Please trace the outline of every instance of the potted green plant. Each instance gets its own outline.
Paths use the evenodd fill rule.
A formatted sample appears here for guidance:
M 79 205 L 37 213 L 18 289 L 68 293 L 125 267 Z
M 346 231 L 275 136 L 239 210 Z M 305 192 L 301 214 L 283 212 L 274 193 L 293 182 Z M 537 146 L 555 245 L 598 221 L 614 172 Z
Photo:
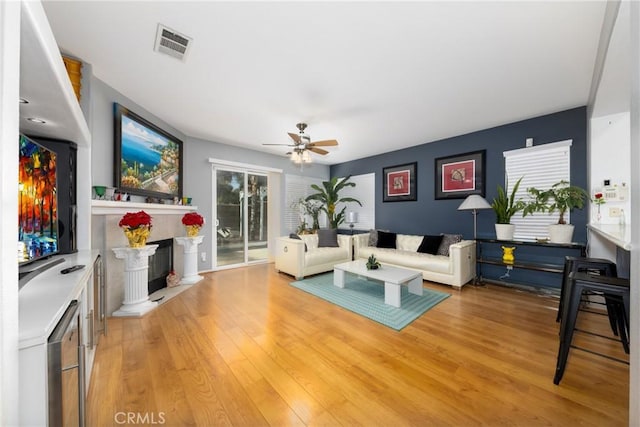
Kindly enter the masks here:
M 510 223 L 512 217 L 518 212 L 523 210 L 525 206 L 524 202 L 520 200 L 516 200 L 516 195 L 523 177 L 521 177 L 516 183 L 510 195 L 508 195 L 505 189 L 500 185 L 497 186 L 498 196 L 493 199 L 491 206 L 496 216 L 496 222 L 495 226 L 496 232 L 496 236 L 498 240 L 513 240 L 515 229 L 515 225 Z
M 526 189 L 533 200 L 526 203 L 523 212 L 523 217 L 536 212 L 546 212 L 550 214 L 556 211 L 560 212 L 558 223 L 549 226 L 549 233 L 550 241 L 554 243 L 570 243 L 573 235 L 574 226 L 566 223 L 565 217 L 565 213 L 574 209 L 582 209 L 589 196 L 585 190 L 577 186 L 572 186 L 569 182 L 562 180 L 547 190 L 541 190 L 534 187 Z
M 315 184 L 310 185 L 317 193 L 311 194 L 305 199 L 306 201 L 315 200 L 319 201 L 323 204 L 321 208 L 326 214 L 329 222 L 329 228 L 337 228 L 344 220 L 346 206 L 340 211 L 336 213 L 336 205 L 339 203 L 348 203 L 352 202 L 357 203 L 362 206 L 361 202 L 354 198 L 350 197 L 346 197 L 340 198 L 339 194 L 340 190 L 348 186 L 355 187 L 355 183 L 349 181 L 350 175 L 345 178 L 340 180 L 336 177 L 332 178 L 331 180 L 322 182 L 323 188 Z
M 368 257 L 366 265 L 367 270 L 373 270 L 377 269 L 382 266 L 381 265 L 377 260 L 374 254 L 372 254 Z

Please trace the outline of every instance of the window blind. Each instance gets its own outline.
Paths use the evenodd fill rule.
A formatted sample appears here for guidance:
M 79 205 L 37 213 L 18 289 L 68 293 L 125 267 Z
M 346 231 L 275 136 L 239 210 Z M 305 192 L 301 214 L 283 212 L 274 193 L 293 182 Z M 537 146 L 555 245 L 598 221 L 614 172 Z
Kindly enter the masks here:
M 363 230 L 375 229 L 375 172 L 369 174 L 355 175 L 350 178 L 349 182 L 355 183 L 356 187 L 346 187 L 341 190 L 340 197 L 351 197 L 358 200 L 362 203 L 362 207 L 356 203 L 350 203 L 346 204 L 346 212 L 355 212 L 358 216 L 357 221 L 354 225 L 354 229 Z M 350 229 L 349 224 L 345 222 L 338 227 L 341 229 Z M 339 212 L 345 204 L 339 204 L 337 211 Z
M 285 177 L 285 193 L 284 224 L 287 234 L 296 232 L 301 222 L 301 214 L 299 210 L 294 208 L 294 204 L 301 198 L 305 198 L 309 195 L 317 192 L 311 188 L 311 184 L 316 184 L 322 188 L 322 179 L 310 177 L 286 174 Z M 320 223 L 321 227 L 326 226 L 326 220 L 324 214 L 320 215 Z M 311 227 L 312 223 L 311 217 L 307 215 L 306 220 L 308 226 Z
M 513 187 L 520 177 L 523 177 L 518 191 L 515 199 L 530 200 L 527 188 L 534 187 L 541 190 L 547 190 L 554 184 L 562 180 L 570 181 L 570 148 L 573 140 L 568 140 L 504 152 L 505 164 L 505 178 L 507 194 L 511 194 Z M 536 213 L 523 218 L 520 211 L 511 219 L 511 223 L 515 225 L 514 239 L 521 239 L 544 238 L 548 237 L 548 225 L 557 223 L 559 216 L 558 211 L 552 214 L 544 213 Z M 568 211 L 566 220 L 569 221 Z

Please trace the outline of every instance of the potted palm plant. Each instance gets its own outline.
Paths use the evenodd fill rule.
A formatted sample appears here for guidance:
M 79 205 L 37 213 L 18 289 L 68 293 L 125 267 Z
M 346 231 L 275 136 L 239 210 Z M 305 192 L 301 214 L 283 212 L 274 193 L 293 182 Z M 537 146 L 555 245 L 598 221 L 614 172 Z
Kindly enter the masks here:
M 553 224 L 549 226 L 549 240 L 554 243 L 570 243 L 573 235 L 574 226 L 566 223 L 565 217 L 565 213 L 575 208 L 582 209 L 585 202 L 589 197 L 588 193 L 580 187 L 576 186 L 572 186 L 569 182 L 563 180 L 553 185 L 549 190 L 540 190 L 536 188 L 528 188 L 527 190 L 532 200 L 526 203 L 523 212 L 523 217 L 536 212 L 546 212 L 550 214 L 556 211 L 559 211 L 559 219 L 557 224 Z
M 508 195 L 505 189 L 500 185 L 497 186 L 498 196 L 493 199 L 491 206 L 496 215 L 496 222 L 495 226 L 496 232 L 496 238 L 499 240 L 513 240 L 515 229 L 515 225 L 510 223 L 512 217 L 518 212 L 523 210 L 525 206 L 524 202 L 520 200 L 516 200 L 516 195 L 523 177 L 521 177 L 516 183 L 510 195 Z
M 350 175 L 341 180 L 334 176 L 331 180 L 322 182 L 323 188 L 313 183 L 311 187 L 318 192 L 307 196 L 306 201 L 315 200 L 320 201 L 322 205 L 321 209 L 326 213 L 330 228 L 337 228 L 344 220 L 346 206 L 340 211 L 336 213 L 336 205 L 339 203 L 357 203 L 362 206 L 361 202 L 354 198 L 350 197 L 346 197 L 340 198 L 339 194 L 340 190 L 348 186 L 355 187 L 355 183 L 349 181 Z

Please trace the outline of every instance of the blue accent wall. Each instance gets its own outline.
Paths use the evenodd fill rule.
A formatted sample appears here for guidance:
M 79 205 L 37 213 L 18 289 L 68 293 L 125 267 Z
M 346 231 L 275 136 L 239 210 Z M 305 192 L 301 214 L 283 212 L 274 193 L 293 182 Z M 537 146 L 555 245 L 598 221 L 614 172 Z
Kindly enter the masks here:
M 504 161 L 503 152 L 524 147 L 526 138 L 534 138 L 534 145 L 538 145 L 572 139 L 571 154 L 571 183 L 587 189 L 587 115 L 586 106 L 568 110 L 461 135 L 375 156 L 335 165 L 330 168 L 331 177 L 376 173 L 376 203 L 375 208 L 376 228 L 385 229 L 404 234 L 424 234 L 457 233 L 468 239 L 473 239 L 473 218 L 471 212 L 456 210 L 464 199 L 444 200 L 434 200 L 435 163 L 436 158 L 486 149 L 486 199 L 490 202 L 497 194 L 497 184 L 504 185 Z M 382 168 L 387 167 L 417 161 L 418 201 L 382 203 Z M 571 222 L 575 227 L 573 241 L 586 243 L 587 233 L 588 209 L 571 211 Z M 478 237 L 495 238 L 495 215 L 490 209 L 478 213 Z M 529 277 L 536 273 L 527 271 Z

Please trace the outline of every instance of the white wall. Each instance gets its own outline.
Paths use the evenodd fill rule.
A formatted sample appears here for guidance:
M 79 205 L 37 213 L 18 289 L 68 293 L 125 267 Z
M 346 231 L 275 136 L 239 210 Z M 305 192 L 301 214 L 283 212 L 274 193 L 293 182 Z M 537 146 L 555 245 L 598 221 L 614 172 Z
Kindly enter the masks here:
M 630 279 L 631 283 L 630 342 L 640 343 L 640 171 L 637 166 L 640 162 L 640 2 L 622 0 L 615 23 L 608 34 L 607 28 L 603 27 L 602 38 L 611 37 L 604 62 L 602 78 L 598 83 L 595 99 L 589 107 L 590 113 L 589 164 L 591 188 L 597 188 L 603 179 L 611 179 L 613 183 L 628 182 L 630 201 L 623 204 L 626 212 L 626 223 L 631 225 L 631 263 Z M 640 353 L 636 346 L 632 346 L 630 359 L 629 426 L 640 426 L 640 406 L 636 405 L 640 398 Z M 596 237 L 592 234 L 590 241 L 590 255 L 615 259 L 615 246 Z M 607 215 L 605 222 L 615 221 Z M 616 3 L 611 2 L 607 7 L 615 7 Z M 615 204 L 611 204 L 602 205 L 607 208 Z
M 20 27 L 20 2 L 2 2 L 0 4 L 0 186 L 1 207 L 0 214 L 0 425 L 18 425 L 18 419 L 18 312 L 18 267 L 15 259 L 18 221 L 15 213 L 18 209 L 18 187 L 16 178 L 18 174 L 18 165 L 16 160 L 18 156 L 19 99 Z

